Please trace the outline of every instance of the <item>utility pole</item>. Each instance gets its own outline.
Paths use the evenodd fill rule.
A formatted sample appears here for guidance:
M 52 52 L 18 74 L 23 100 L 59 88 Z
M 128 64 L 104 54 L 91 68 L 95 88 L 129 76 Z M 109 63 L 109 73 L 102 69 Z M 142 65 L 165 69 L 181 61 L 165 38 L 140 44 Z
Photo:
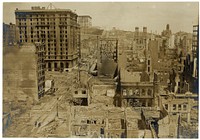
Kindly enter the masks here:
M 181 126 L 180 121 L 181 117 L 180 119 L 180 112 L 178 115 L 178 120 L 177 133 L 177 138 L 180 138 L 180 128 Z
M 57 118 L 58 116 L 58 99 L 60 98 L 57 98 Z
M 81 43 L 80 39 L 81 41 L 80 34 L 79 32 L 77 36 L 78 36 L 78 47 L 79 45 L 78 50 L 78 87 L 80 87 L 80 59 L 81 53 L 80 55 L 81 51 L 81 47 L 80 49 L 81 45 Z

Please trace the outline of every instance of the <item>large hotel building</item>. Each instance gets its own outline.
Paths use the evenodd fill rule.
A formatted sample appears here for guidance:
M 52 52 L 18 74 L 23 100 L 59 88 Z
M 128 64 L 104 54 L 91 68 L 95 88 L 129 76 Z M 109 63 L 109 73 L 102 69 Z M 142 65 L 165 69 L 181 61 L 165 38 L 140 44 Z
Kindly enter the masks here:
M 17 9 L 15 10 L 16 20 L 16 38 L 19 43 L 32 42 L 43 42 L 45 45 L 45 64 L 46 70 L 50 71 L 69 70 L 77 65 L 79 51 L 80 41 L 80 28 L 78 22 L 77 24 L 77 19 L 78 15 L 70 10 L 66 9 L 45 9 L 45 7 L 32 7 L 32 10 L 21 10 Z

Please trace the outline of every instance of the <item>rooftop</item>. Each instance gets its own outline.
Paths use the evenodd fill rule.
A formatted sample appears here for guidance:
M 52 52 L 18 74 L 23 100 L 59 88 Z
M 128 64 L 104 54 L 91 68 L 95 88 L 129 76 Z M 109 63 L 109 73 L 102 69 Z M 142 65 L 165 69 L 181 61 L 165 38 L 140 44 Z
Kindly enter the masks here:
M 69 9 L 61 9 L 57 8 L 51 9 L 43 7 L 35 6 L 36 7 L 31 7 L 30 11 L 29 9 L 18 10 L 20 9 L 16 8 L 15 13 L 26 12 L 34 13 L 43 12 L 70 12 L 77 15 L 76 13 Z
M 77 17 L 87 17 L 91 19 L 92 19 L 92 17 L 88 15 L 81 15 Z

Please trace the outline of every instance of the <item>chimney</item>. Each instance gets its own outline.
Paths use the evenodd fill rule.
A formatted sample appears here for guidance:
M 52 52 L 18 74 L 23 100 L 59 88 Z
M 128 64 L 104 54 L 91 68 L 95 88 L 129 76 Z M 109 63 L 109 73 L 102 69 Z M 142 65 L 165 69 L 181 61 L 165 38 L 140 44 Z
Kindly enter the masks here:
M 135 32 L 139 32 L 139 27 L 135 27 Z
M 147 33 L 147 27 L 143 27 L 143 33 Z
M 168 23 L 166 26 L 166 30 L 169 30 L 170 28 Z

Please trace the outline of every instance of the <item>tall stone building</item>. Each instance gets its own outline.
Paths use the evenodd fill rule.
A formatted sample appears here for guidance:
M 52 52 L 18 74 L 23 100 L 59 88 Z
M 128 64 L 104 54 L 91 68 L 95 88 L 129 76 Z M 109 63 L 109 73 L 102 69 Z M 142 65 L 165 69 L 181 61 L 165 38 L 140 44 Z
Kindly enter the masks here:
M 32 10 L 21 10 L 17 9 L 15 10 L 16 20 L 17 35 L 17 39 L 19 43 L 28 42 L 41 42 L 45 44 L 45 57 L 46 69 L 50 71 L 66 70 L 70 70 L 72 68 L 77 65 L 79 45 L 80 45 L 80 29 L 77 20 L 78 15 L 70 10 L 66 9 L 45 9 L 45 7 L 39 8 L 41 7 L 32 7 Z

